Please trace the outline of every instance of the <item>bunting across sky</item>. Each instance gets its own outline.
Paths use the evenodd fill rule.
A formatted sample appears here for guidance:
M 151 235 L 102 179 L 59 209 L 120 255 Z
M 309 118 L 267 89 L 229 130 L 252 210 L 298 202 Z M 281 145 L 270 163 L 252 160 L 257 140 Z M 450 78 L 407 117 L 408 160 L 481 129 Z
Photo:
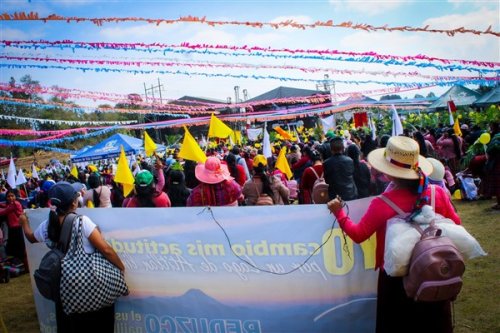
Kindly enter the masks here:
M 17 12 L 12 14 L 8 13 L 4 13 L 0 15 L 0 21 L 20 20 L 21 21 L 40 21 L 46 23 L 52 21 L 63 21 L 69 23 L 76 23 L 89 22 L 101 27 L 105 23 L 141 22 L 151 24 L 158 26 L 161 24 L 194 23 L 206 24 L 210 26 L 218 26 L 227 25 L 242 26 L 256 28 L 270 27 L 275 29 L 284 28 L 306 29 L 323 28 L 339 28 L 369 31 L 383 31 L 392 32 L 399 31 L 414 32 L 437 33 L 453 36 L 457 34 L 493 35 L 500 38 L 500 32 L 493 31 L 491 26 L 483 31 L 461 27 L 450 29 L 434 29 L 428 26 L 420 27 L 411 27 L 407 26 L 391 27 L 386 25 L 378 26 L 363 23 L 343 22 L 336 24 L 333 20 L 319 21 L 309 24 L 300 23 L 292 20 L 277 22 L 241 21 L 231 20 L 233 21 L 210 20 L 205 17 L 191 16 L 183 16 L 176 19 L 160 19 L 136 17 L 112 17 L 100 18 L 78 17 L 66 17 L 55 14 L 51 14 L 47 16 L 41 16 L 36 12 L 24 13 L 26 12 Z

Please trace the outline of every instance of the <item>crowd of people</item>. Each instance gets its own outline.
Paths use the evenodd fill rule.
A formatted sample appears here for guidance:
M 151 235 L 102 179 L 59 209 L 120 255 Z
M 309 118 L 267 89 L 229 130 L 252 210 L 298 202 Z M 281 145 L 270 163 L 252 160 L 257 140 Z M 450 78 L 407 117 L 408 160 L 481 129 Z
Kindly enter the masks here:
M 112 164 L 91 164 L 79 166 L 77 178 L 67 164 L 51 164 L 39 169 L 39 178 L 28 177 L 28 182 L 20 188 L 10 188 L 3 179 L 0 194 L 0 215 L 2 219 L 0 233 L 0 257 L 10 256 L 26 264 L 24 237 L 32 242 L 57 240 L 57 233 L 51 232 L 51 225 L 60 227 L 66 213 L 79 207 L 110 208 L 277 205 L 314 204 L 313 191 L 317 179 L 323 178 L 328 187 L 327 207 L 338 219 L 340 227 L 356 242 L 362 242 L 377 233 L 376 268 L 380 269 L 378 291 L 377 332 L 391 332 L 397 329 L 387 318 L 395 315 L 432 318 L 439 332 L 452 332 L 449 302 L 421 306 L 404 296 L 401 278 L 390 277 L 383 270 L 383 254 L 386 220 L 396 213 L 379 198 L 373 200 L 359 223 L 353 223 L 343 209 L 343 202 L 383 194 L 411 213 L 429 190 L 421 184 L 434 184 L 438 187 L 436 211 L 460 224 L 460 219 L 451 202 L 452 194 L 461 189 L 461 173 L 480 180 L 477 184 L 479 195 L 475 199 L 497 199 L 494 210 L 500 210 L 500 136 L 498 123 L 492 123 L 488 129 L 482 129 L 477 126 L 462 125 L 462 135 L 457 135 L 453 129 L 442 127 L 409 131 L 400 136 L 383 135 L 374 139 L 371 134 L 361 130 L 351 131 L 343 130 L 329 131 L 321 141 L 311 136 L 307 142 L 279 142 L 274 144 L 272 156 L 267 157 L 253 144 L 229 146 L 223 142 L 206 151 L 207 157 L 203 164 L 179 158 L 177 149 L 167 152 L 163 156 L 139 157 L 131 167 L 135 179 L 134 190 L 125 197 L 122 185 L 114 181 L 114 168 Z M 122 271 L 123 264 L 98 232 L 93 221 L 88 221 L 88 247 L 105 251 Z M 55 208 L 44 225 L 32 232 L 23 210 L 28 208 L 49 207 Z M 67 317 L 58 310 L 58 325 L 77 325 L 88 317 Z M 466 154 L 485 132 L 490 139 L 483 149 L 475 150 L 474 156 L 465 159 Z M 286 159 L 292 174 L 291 178 L 277 166 L 278 158 L 282 149 L 286 149 Z M 104 315 L 112 326 L 112 309 L 106 309 Z M 95 312 L 89 318 L 101 315 Z
M 389 181 L 384 173 L 371 166 L 367 159 L 370 152 L 386 146 L 390 136 L 386 135 L 373 139 L 370 133 L 359 130 L 346 131 L 339 128 L 335 131 L 329 131 L 321 142 L 312 136 L 307 142 L 279 142 L 272 145 L 273 155 L 267 158 L 252 144 L 231 147 L 222 142 L 215 148 L 206 149 L 207 159 L 203 164 L 178 158 L 178 149 L 150 158 L 139 156 L 131 168 L 135 174 L 135 190 L 124 198 L 122 186 L 114 181 L 112 164 L 88 164 L 78 168 L 78 178 L 72 175 L 69 163 L 50 164 L 39 170 L 39 179 L 28 177 L 28 182 L 21 187 L 12 190 L 4 179 L 0 191 L 0 217 L 4 220 L 2 224 L 3 238 L 7 254 L 24 260 L 24 240 L 19 223 L 19 217 L 25 208 L 49 207 L 48 192 L 53 185 L 60 181 L 66 181 L 72 184 L 79 195 L 79 206 L 101 208 L 124 207 L 248 206 L 266 204 L 271 205 L 312 204 L 312 188 L 317 178 L 323 177 L 328 185 L 329 200 L 340 196 L 345 201 L 377 195 L 387 190 Z M 458 173 L 464 173 L 481 180 L 478 184 L 479 199 L 497 198 L 497 202 L 492 208 L 496 210 L 500 209 L 500 167 L 499 156 L 500 144 L 499 123 L 492 123 L 488 129 L 482 129 L 476 125 L 462 124 L 462 136 L 455 135 L 453 129 L 443 127 L 405 131 L 404 136 L 412 138 L 418 143 L 420 154 L 430 160 L 436 170 L 429 180 L 442 186 L 450 195 L 460 188 Z M 490 133 L 491 140 L 484 148 L 483 153 L 476 156 L 465 166 L 460 164 L 469 147 L 475 143 L 483 133 Z M 275 165 L 281 149 L 286 149 L 286 159 L 294 176 L 289 178 Z

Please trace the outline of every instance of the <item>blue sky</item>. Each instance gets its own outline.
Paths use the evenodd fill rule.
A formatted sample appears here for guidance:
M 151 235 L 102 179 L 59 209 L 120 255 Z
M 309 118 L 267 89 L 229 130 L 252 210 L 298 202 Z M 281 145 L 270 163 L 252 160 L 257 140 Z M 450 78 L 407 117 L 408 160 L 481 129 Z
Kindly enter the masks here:
M 326 49 L 359 52 L 373 51 L 382 54 L 406 56 L 421 54 L 441 58 L 500 62 L 499 38 L 485 35 L 461 34 L 452 37 L 435 33 L 389 32 L 365 32 L 361 30 L 321 28 L 301 30 L 295 29 L 250 28 L 227 25 L 212 27 L 201 24 L 188 23 L 156 26 L 142 22 L 106 23 L 100 27 L 90 23 L 1 21 L 1 40 L 66 40 L 92 42 L 129 43 L 154 43 L 179 44 L 183 42 L 297 49 Z M 158 19 L 173 19 L 189 15 L 215 20 L 236 21 L 278 22 L 290 19 L 302 23 L 331 20 L 337 23 L 347 21 L 375 25 L 422 27 L 428 25 L 433 28 L 450 29 L 461 27 L 483 31 L 491 25 L 494 31 L 499 31 L 499 1 L 277 1 L 72 1 L 68 0 L 50 1 L 16 1 L 2 0 L 0 13 L 36 12 L 42 17 L 52 14 L 63 16 L 94 18 L 119 17 L 138 17 Z M 166 87 L 162 97 L 175 99 L 187 95 L 225 100 L 230 97 L 234 98 L 234 85 L 247 90 L 249 99 L 279 86 L 315 89 L 315 83 L 310 81 L 287 82 L 265 79 L 249 79 L 161 74 L 136 75 L 128 73 L 85 72 L 69 69 L 1 69 L 0 82 L 7 82 L 12 75 L 17 79 L 28 73 L 44 86 L 56 85 L 67 88 L 123 94 L 144 92 L 144 84 L 149 87 L 159 81 Z M 294 59 L 277 59 L 242 56 L 215 56 L 162 53 L 151 54 L 129 51 L 68 51 L 53 49 L 42 50 L 3 48 L 1 54 L 35 57 L 55 57 L 69 59 L 92 59 L 187 62 L 289 66 L 324 68 L 325 72 L 305 73 L 296 70 L 272 69 L 217 69 L 177 67 L 161 69 L 214 73 L 224 76 L 228 74 L 266 75 L 313 80 L 321 80 L 328 69 L 354 69 L 370 71 L 415 72 L 431 75 L 473 75 L 469 72 L 451 72 L 404 66 L 388 66 L 354 62 Z M 423 80 L 404 76 L 387 77 L 364 74 L 352 75 L 329 75 L 331 79 L 355 81 L 370 80 L 406 82 Z M 384 89 L 385 85 L 371 84 L 356 85 L 337 82 L 335 88 L 336 93 Z M 449 87 L 441 87 L 406 93 L 411 98 L 416 92 L 425 95 L 431 90 L 440 95 Z M 83 101 L 79 104 L 105 103 Z M 125 69 L 137 69 L 134 67 L 115 67 Z M 24 62 L 38 65 L 42 62 Z M 54 63 L 42 64 L 61 65 Z

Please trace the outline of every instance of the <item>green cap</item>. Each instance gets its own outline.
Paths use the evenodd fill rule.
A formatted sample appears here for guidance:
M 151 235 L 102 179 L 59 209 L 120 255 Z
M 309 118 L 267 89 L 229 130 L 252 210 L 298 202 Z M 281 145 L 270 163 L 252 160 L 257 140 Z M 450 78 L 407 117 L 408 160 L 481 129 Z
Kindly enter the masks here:
M 153 176 L 151 172 L 147 170 L 142 170 L 138 172 L 135 177 L 135 181 L 136 185 L 141 186 L 147 186 L 151 184 L 153 180 Z

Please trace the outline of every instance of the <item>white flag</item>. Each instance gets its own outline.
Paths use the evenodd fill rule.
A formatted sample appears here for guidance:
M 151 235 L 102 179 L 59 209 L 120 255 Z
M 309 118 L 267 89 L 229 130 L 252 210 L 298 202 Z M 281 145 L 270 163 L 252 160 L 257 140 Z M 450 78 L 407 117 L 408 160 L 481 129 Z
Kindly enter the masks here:
M 27 183 L 27 181 L 23 172 L 21 168 L 20 168 L 18 173 L 17 176 L 16 181 L 16 185 L 21 185 Z
M 392 136 L 396 136 L 404 134 L 403 133 L 403 127 L 401 121 L 394 105 L 391 105 L 392 111 L 393 111 L 392 116 L 392 125 L 393 123 L 392 132 Z
M 16 187 L 16 168 L 11 154 L 11 156 L 10 163 L 7 178 L 7 182 L 12 189 L 15 189 Z
M 323 133 L 326 135 L 327 132 L 332 129 L 334 130 L 336 126 L 334 114 L 330 116 L 322 119 L 320 118 L 323 129 Z
M 267 123 L 266 122 L 264 126 L 263 145 L 263 155 L 268 158 L 271 157 L 272 157 L 272 153 L 270 139 L 269 134 L 266 127 L 267 125 Z
M 376 129 L 372 118 L 370 114 L 369 119 L 369 127 L 371 131 L 371 134 L 372 140 L 376 140 Z
M 32 178 L 37 179 L 39 179 L 39 177 L 36 166 L 34 165 L 32 165 Z
M 453 126 L 455 122 L 454 119 L 452 111 L 452 107 L 450 102 L 446 103 L 448 104 L 449 118 L 449 125 L 452 126 Z
M 248 129 L 247 130 L 247 135 L 248 139 L 252 141 L 256 141 L 257 140 L 259 135 L 262 133 L 262 129 L 260 128 L 250 128 Z

